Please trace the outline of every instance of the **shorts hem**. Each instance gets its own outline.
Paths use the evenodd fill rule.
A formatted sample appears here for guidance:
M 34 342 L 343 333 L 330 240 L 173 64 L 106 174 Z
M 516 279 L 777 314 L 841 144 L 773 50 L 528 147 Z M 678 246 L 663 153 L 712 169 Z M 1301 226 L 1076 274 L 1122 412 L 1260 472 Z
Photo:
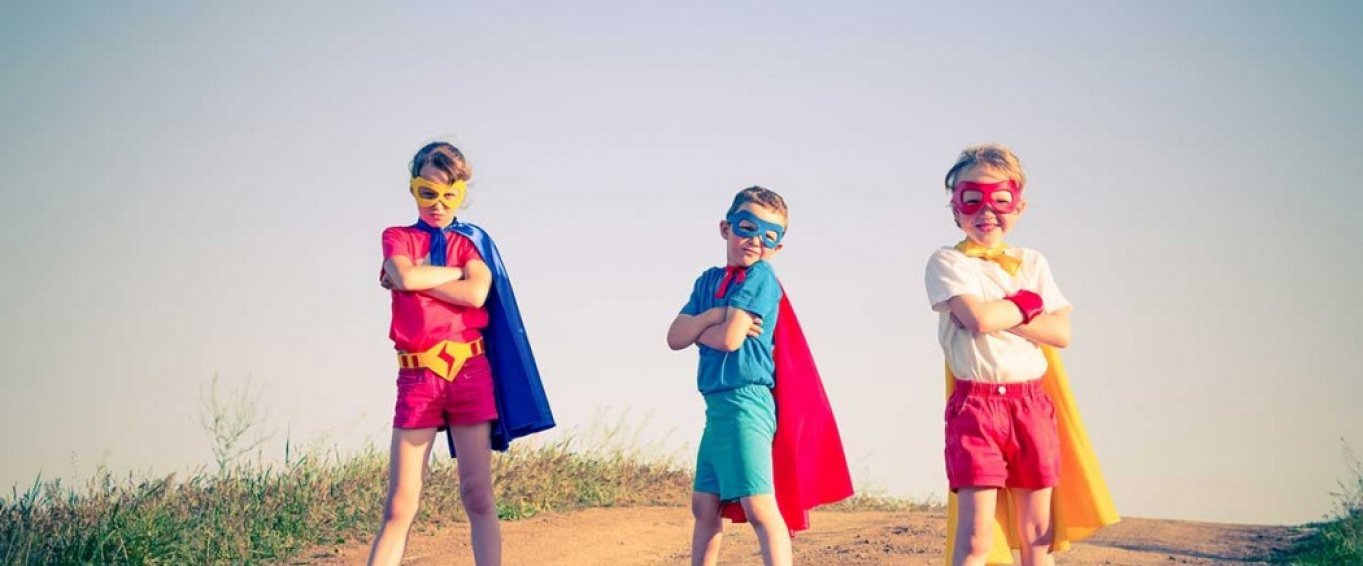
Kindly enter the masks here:
M 1025 481 L 1019 480 L 1009 481 L 1005 487 L 1015 488 L 1035 490 L 1058 487 L 1059 481 L 1059 477 L 1046 477 L 1044 476 L 1036 481 Z
M 949 484 L 950 489 L 953 493 L 962 488 L 988 488 L 1001 489 L 1007 487 L 1006 482 L 1006 478 L 995 476 L 991 477 L 987 476 L 964 478 L 950 481 Z
M 720 498 L 722 502 L 735 502 L 747 497 L 762 495 L 774 495 L 774 488 L 753 487 L 745 490 L 737 490 L 738 494 L 720 494 Z
M 457 419 L 452 417 L 447 421 L 448 425 L 455 426 L 468 426 L 486 423 L 498 420 L 498 416 L 495 412 L 491 414 L 475 415 L 471 417 L 463 416 Z

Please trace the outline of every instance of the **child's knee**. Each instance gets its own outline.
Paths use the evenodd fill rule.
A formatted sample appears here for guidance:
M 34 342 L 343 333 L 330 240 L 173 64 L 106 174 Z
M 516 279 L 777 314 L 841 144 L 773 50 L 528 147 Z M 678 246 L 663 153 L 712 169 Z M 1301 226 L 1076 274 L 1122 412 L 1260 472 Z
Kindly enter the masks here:
M 419 495 L 406 495 L 398 493 L 391 497 L 388 503 L 385 507 L 384 518 L 385 522 L 405 524 L 410 524 L 414 519 L 419 508 Z
M 460 497 L 466 513 L 470 516 L 483 516 L 495 514 L 496 510 L 495 503 L 491 486 L 475 482 L 460 482 Z
M 983 560 L 988 556 L 992 543 L 992 533 L 988 532 L 979 532 L 977 531 L 966 537 L 964 541 L 966 546 L 965 550 L 966 558 Z
M 697 522 L 713 523 L 718 524 L 720 521 L 720 501 L 717 495 L 708 493 L 693 492 L 691 506 L 693 516 Z
M 773 496 L 769 495 L 761 495 L 743 498 L 742 502 L 746 516 L 751 524 L 756 528 L 775 527 L 780 528 L 784 526 L 784 520 L 780 513 Z
M 1050 545 L 1052 537 L 1052 527 L 1049 521 L 1035 518 L 1023 519 L 1019 527 L 1019 535 L 1025 543 L 1030 546 L 1041 545 Z

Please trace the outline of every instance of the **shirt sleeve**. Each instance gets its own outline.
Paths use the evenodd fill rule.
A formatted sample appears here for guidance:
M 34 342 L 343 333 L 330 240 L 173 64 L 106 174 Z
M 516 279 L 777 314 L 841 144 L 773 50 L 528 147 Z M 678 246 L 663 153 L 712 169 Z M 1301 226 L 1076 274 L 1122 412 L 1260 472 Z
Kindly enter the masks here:
M 449 263 L 451 266 L 458 267 L 466 266 L 469 261 L 478 260 L 483 262 L 483 258 L 472 241 L 461 234 L 452 237 L 457 238 L 453 251 L 454 261 Z
M 695 316 L 701 313 L 701 291 L 705 277 L 705 273 L 702 273 L 696 280 L 693 286 L 693 290 L 688 301 L 682 308 L 679 314 Z
M 777 310 L 781 296 L 781 291 L 779 283 L 772 269 L 763 262 L 747 270 L 744 281 L 730 296 L 728 306 L 739 308 L 759 317 L 769 316 Z
M 1049 313 L 1072 305 L 1062 293 L 1055 281 L 1048 262 L 1042 254 L 1035 252 L 1036 270 L 1036 288 L 1032 290 L 1040 295 L 1044 303 L 1045 311 Z
M 400 228 L 392 227 L 384 230 L 382 234 L 382 250 L 384 260 L 397 256 L 404 256 L 414 260 L 416 259 L 415 250 L 413 250 L 414 244 L 410 238 Z
M 929 302 L 933 310 L 941 312 L 947 309 L 946 302 L 953 297 L 967 295 L 983 296 L 983 291 L 978 279 L 966 263 L 963 256 L 946 249 L 936 251 L 930 258 L 925 269 L 925 284 Z

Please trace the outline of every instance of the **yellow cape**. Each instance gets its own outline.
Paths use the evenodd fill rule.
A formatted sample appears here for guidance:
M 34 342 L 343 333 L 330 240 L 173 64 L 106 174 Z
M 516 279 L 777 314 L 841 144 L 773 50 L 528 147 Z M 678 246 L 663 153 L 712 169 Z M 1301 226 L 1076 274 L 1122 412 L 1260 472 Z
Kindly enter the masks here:
M 1086 538 L 1103 527 L 1117 523 L 1119 519 L 1084 428 L 1070 389 L 1067 376 L 1057 350 L 1048 346 L 1041 346 L 1049 366 L 1042 378 L 1042 386 L 1054 403 L 1061 445 L 1060 484 L 1052 491 L 1051 514 L 1054 530 L 1051 552 L 1067 550 L 1072 543 Z M 991 564 L 1012 564 L 1012 549 L 1021 547 L 1011 498 L 1001 496 L 998 502 L 992 544 L 987 562 Z M 957 495 L 949 492 L 946 564 L 951 563 L 957 525 Z M 953 393 L 955 379 L 948 366 L 946 373 L 946 391 L 948 398 Z

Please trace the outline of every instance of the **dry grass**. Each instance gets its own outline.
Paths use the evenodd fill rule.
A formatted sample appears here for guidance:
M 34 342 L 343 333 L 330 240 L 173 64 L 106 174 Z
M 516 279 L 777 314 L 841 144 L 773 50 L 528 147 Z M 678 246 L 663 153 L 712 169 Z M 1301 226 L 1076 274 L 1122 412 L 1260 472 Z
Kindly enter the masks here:
M 83 486 L 69 486 L 58 481 L 37 482 L 28 490 L 0 500 L 0 564 L 67 563 L 260 563 L 284 560 L 305 548 L 371 537 L 380 519 L 386 490 L 387 455 L 371 450 L 348 457 L 310 455 L 294 459 L 277 468 L 257 465 L 233 466 L 216 473 L 200 472 L 183 479 L 173 475 L 149 479 L 121 478 L 103 470 Z M 493 459 L 496 494 L 501 518 L 512 520 L 546 512 L 596 506 L 684 504 L 689 490 L 689 474 L 667 459 L 643 460 L 634 451 L 617 448 L 578 451 L 567 441 L 541 446 L 526 441 Z M 458 497 L 456 464 L 447 458 L 437 458 L 427 482 L 417 528 L 430 528 L 446 521 L 465 521 Z
M 1281 562 L 1304 565 L 1323 565 L 1363 564 L 1363 464 L 1346 444 L 1344 450 L 1349 469 L 1348 478 L 1340 482 L 1340 490 L 1335 493 L 1337 507 L 1331 518 L 1324 522 L 1314 525 L 1314 533 L 1305 539 L 1292 551 L 1280 558 Z

